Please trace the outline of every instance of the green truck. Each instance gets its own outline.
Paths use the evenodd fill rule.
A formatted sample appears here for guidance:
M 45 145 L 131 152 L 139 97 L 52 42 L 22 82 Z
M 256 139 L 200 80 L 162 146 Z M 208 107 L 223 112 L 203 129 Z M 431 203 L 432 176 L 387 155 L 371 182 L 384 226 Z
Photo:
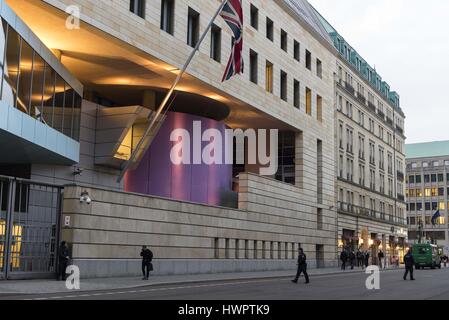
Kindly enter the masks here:
M 436 245 L 430 244 L 426 244 L 414 244 L 412 248 L 412 252 L 416 269 L 420 269 L 423 268 L 428 267 L 432 269 L 439 268 L 441 269 L 441 263 L 442 249 Z

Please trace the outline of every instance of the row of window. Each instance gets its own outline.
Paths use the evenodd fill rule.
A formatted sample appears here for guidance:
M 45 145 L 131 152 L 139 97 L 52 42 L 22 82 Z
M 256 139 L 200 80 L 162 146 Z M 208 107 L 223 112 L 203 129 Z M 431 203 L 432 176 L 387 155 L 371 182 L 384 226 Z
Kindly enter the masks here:
M 31 47 L 6 21 L 2 20 L 0 35 L 0 71 L 2 75 L 0 92 L 1 100 L 58 131 L 75 140 L 79 140 L 80 120 L 82 99 L 80 95 Z
M 344 114 L 352 120 L 357 122 L 357 124 L 371 133 L 390 146 L 395 148 L 402 153 L 404 147 L 404 143 L 400 137 L 398 137 L 394 141 L 393 133 L 386 128 L 381 124 L 376 125 L 376 122 L 370 117 L 368 117 L 368 123 L 366 123 L 366 119 L 365 114 L 362 110 L 357 110 L 358 120 L 355 119 L 354 110 L 354 105 L 348 100 L 343 99 L 343 95 L 337 94 L 337 110 Z
M 412 188 L 406 190 L 406 195 L 409 197 L 444 197 L 445 195 L 445 190 L 444 186 L 439 188 L 432 188 L 416 189 Z M 447 189 L 447 193 L 449 196 L 449 186 Z
M 420 217 L 407 217 L 407 224 L 410 225 L 420 225 L 421 223 L 424 225 L 433 226 L 432 221 L 432 216 L 425 216 L 423 220 L 423 217 L 419 216 Z M 435 220 L 435 224 L 438 225 L 445 225 L 446 223 L 446 218 L 444 217 L 440 217 Z
M 448 166 L 449 166 L 449 160 L 439 161 L 441 160 L 435 160 L 435 161 L 428 162 L 430 161 L 416 162 L 411 162 L 413 163 L 406 165 L 409 167 L 413 168 L 413 169 L 421 167 L 423 168 L 427 168 L 431 166 L 433 167 Z
M 443 183 L 445 182 L 444 178 L 445 174 L 444 173 L 440 173 L 436 174 L 437 173 L 433 174 L 428 174 L 420 175 L 422 174 L 416 175 L 411 175 L 407 176 L 407 183 L 414 184 L 418 184 L 422 183 L 423 180 L 425 184 L 426 183 Z M 447 173 L 446 176 L 446 182 L 449 183 L 449 173 Z
M 446 205 L 449 205 L 449 202 L 446 203 L 445 201 L 440 201 L 438 202 L 426 202 L 423 204 L 422 202 L 412 203 L 408 203 L 407 206 L 407 211 L 411 212 L 418 211 L 418 212 L 423 210 L 423 207 L 425 211 L 431 211 L 435 212 L 437 210 L 444 210 L 446 209 Z
M 378 199 L 379 198 L 370 197 L 360 194 L 356 194 L 352 191 L 341 188 L 339 189 L 338 200 L 339 202 L 354 206 L 357 206 L 361 208 L 364 208 L 373 212 L 379 212 L 385 214 L 394 215 L 394 206 Z M 404 217 L 404 213 L 403 208 L 397 206 L 397 213 L 396 211 L 398 217 Z M 358 198 L 357 203 L 356 200 L 357 196 Z

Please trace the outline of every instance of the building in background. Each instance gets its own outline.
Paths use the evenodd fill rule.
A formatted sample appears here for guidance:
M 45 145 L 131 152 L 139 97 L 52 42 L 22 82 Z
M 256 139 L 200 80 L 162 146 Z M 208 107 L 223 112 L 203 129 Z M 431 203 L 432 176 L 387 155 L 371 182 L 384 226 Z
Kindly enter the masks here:
M 112 0 L 108 1 L 78 0 L 0 0 L 3 31 L 0 35 L 2 86 L 0 110 L 0 139 L 3 148 L 1 156 L 0 278 L 38 276 L 55 271 L 56 242 L 63 239 L 70 243 L 74 263 L 79 266 L 83 277 L 139 274 L 139 253 L 142 245 L 149 245 L 155 254 L 155 271 L 160 274 L 202 273 L 295 268 L 296 249 L 303 246 L 312 267 L 336 266 L 335 133 L 334 92 L 337 50 L 315 11 L 305 0 L 243 1 L 245 25 L 245 73 L 225 83 L 221 81 L 231 46 L 231 34 L 223 20 L 217 19 L 179 86 L 169 111 L 151 134 L 123 182 L 116 181 L 123 163 L 129 159 L 160 102 L 219 5 L 218 1 L 188 0 Z M 272 176 L 259 175 L 260 165 L 175 165 L 169 161 L 170 131 L 180 128 L 193 133 L 192 121 L 201 121 L 202 132 L 213 128 L 222 132 L 227 128 L 279 129 L 278 172 Z M 76 20 L 80 13 L 79 29 Z
M 377 253 L 382 249 L 388 257 L 403 256 L 407 240 L 407 235 L 404 175 L 405 171 L 405 163 L 404 144 L 405 140 L 404 125 L 405 116 L 400 106 L 399 94 L 390 90 L 390 86 L 381 77 L 345 40 L 324 18 L 317 13 L 339 52 L 335 80 L 336 132 L 337 187 L 338 211 L 338 235 L 339 249 L 359 249 L 370 252 L 373 264 L 377 262 Z
M 407 181 L 407 215 L 409 234 L 409 241 L 417 243 L 421 239 L 421 241 L 430 242 L 443 246 L 447 255 L 449 252 L 448 228 L 449 184 L 449 141 L 410 144 L 406 145 Z M 435 214 L 438 210 L 441 216 Z

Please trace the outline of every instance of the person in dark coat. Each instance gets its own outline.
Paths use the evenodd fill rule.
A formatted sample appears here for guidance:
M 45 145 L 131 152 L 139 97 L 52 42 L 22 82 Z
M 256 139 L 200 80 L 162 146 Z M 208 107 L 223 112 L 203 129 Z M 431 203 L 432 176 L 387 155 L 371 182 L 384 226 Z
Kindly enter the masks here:
M 410 274 L 410 280 L 415 280 L 413 276 L 414 259 L 410 248 L 407 253 L 404 257 L 405 269 L 405 273 L 403 277 L 403 278 L 405 281 L 409 272 Z
M 69 253 L 69 249 L 66 242 L 62 241 L 58 250 L 58 264 L 57 281 L 61 280 L 65 281 L 66 279 L 66 271 L 69 261 L 70 258 Z
M 340 255 L 340 259 L 342 263 L 341 268 L 341 270 L 345 270 L 346 266 L 346 264 L 348 257 L 347 252 L 343 249 Z
M 369 265 L 369 259 L 370 255 L 369 252 L 366 252 L 364 256 L 365 260 L 364 263 L 365 261 L 365 267 L 367 268 Z
M 296 276 L 294 280 L 291 281 L 294 283 L 298 283 L 298 280 L 302 272 L 304 274 L 306 282 L 304 283 L 308 284 L 310 281 L 309 282 L 309 277 L 307 271 L 307 265 L 306 256 L 302 248 L 299 248 L 299 253 L 297 263 L 297 272 Z
M 140 255 L 142 258 L 142 267 L 143 279 L 141 280 L 148 280 L 150 271 L 154 270 L 153 269 L 152 263 L 153 255 L 152 251 L 145 246 L 143 246 Z
M 356 258 L 356 256 L 353 250 L 351 250 L 349 254 L 349 258 L 351 269 L 352 271 L 354 268 Z
M 384 259 L 384 254 L 382 250 L 380 250 L 378 254 L 378 261 L 379 259 L 378 264 L 380 269 L 382 269 L 382 263 Z

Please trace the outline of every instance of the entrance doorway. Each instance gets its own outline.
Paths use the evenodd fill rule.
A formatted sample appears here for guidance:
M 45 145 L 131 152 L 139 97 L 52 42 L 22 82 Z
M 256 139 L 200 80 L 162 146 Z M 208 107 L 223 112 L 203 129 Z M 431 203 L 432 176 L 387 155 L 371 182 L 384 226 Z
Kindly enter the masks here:
M 39 278 L 52 276 L 56 270 L 56 255 L 58 240 L 59 221 L 62 189 L 61 187 L 5 177 L 0 177 L 0 279 Z

